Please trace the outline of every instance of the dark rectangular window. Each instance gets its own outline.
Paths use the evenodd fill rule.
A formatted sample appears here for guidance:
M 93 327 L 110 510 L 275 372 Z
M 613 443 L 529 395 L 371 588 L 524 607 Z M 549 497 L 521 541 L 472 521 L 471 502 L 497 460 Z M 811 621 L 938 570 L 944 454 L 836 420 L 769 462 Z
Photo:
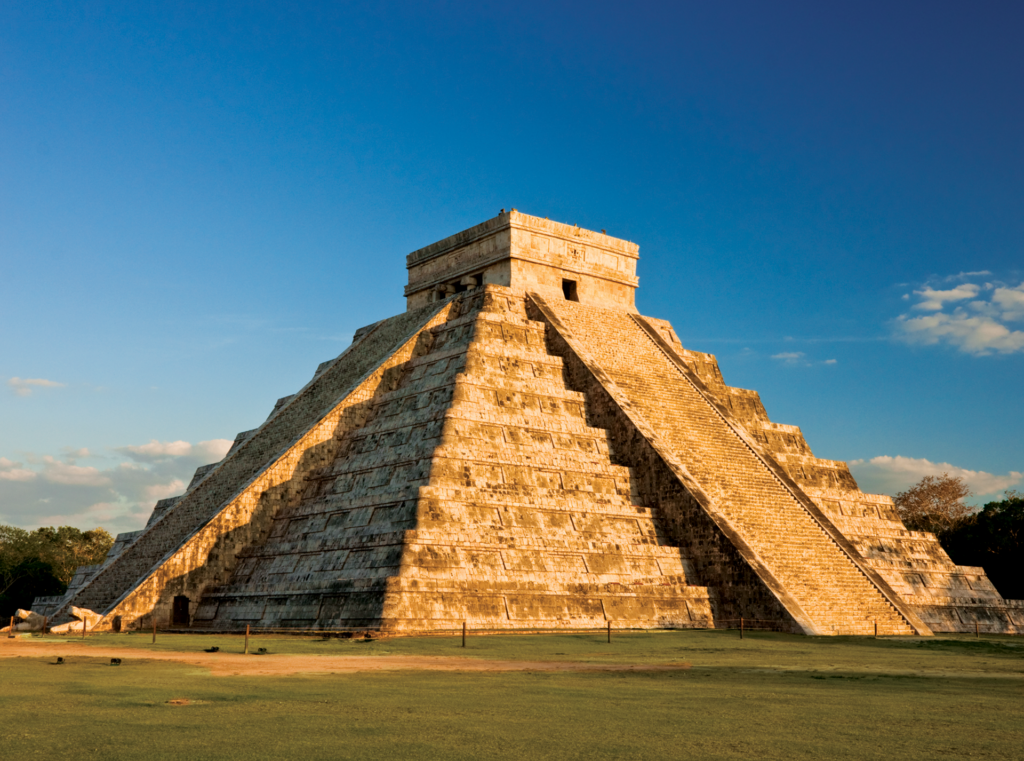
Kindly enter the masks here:
M 577 290 L 577 282 L 573 280 L 563 279 L 562 282 L 563 293 L 566 300 L 579 301 Z

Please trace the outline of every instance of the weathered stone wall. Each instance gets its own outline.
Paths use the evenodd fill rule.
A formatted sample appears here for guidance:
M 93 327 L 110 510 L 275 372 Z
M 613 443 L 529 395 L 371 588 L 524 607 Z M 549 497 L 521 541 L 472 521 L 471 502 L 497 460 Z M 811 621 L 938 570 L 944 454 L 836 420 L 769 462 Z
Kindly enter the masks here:
M 490 286 L 464 297 L 459 317 L 433 327 L 423 355 L 405 361 L 394 389 L 374 398 L 364 425 L 346 432 L 331 463 L 305 475 L 303 498 L 277 512 L 266 540 L 245 551 L 230 582 L 208 592 L 198 612 L 196 625 L 225 630 L 245 624 L 331 629 L 371 626 L 394 630 L 456 628 L 465 620 L 478 629 L 599 626 L 610 619 L 620 626 L 711 626 L 708 590 L 694 584 L 691 562 L 667 538 L 651 510 L 636 502 L 629 469 L 611 463 L 606 431 L 587 425 L 584 396 L 565 387 L 562 360 L 547 353 L 543 325 L 526 319 L 523 298 L 506 289 Z
M 630 468 L 640 500 L 651 508 L 669 543 L 679 547 L 692 566 L 694 583 L 708 587 L 716 627 L 735 626 L 740 618 L 762 622 L 777 622 L 780 629 L 799 633 L 802 629 L 771 590 L 758 576 L 730 538 L 711 518 L 701 504 L 690 493 L 654 447 L 650 438 L 635 424 L 594 373 L 592 369 L 571 347 L 557 330 L 548 330 L 549 350 L 564 359 L 569 386 L 585 394 L 589 424 L 608 429 L 616 461 Z
M 814 457 L 799 428 L 771 422 L 756 392 L 726 386 L 714 355 L 683 349 L 669 322 L 644 318 L 655 326 L 690 368 L 705 384 L 717 403 L 729 411 L 817 505 L 823 510 L 864 559 L 932 630 L 974 632 L 976 623 L 985 632 L 1011 632 L 1024 630 L 1023 604 L 1001 599 L 982 569 L 955 566 L 932 534 L 906 530 L 888 496 L 861 493 L 846 463 Z
M 582 302 L 634 310 L 634 293 L 637 286 L 636 267 L 638 248 L 635 244 L 581 228 L 523 214 L 513 210 L 486 222 L 412 253 L 406 258 L 410 281 L 405 290 L 409 309 L 416 308 L 437 298 L 439 288 L 448 286 L 453 294 L 463 276 L 477 276 L 477 285 L 493 284 L 509 287 L 519 296 L 533 290 L 561 299 L 564 279 L 575 282 L 576 298 Z
M 685 367 L 675 364 L 666 352 L 667 344 L 658 345 L 638 320 L 625 313 L 563 301 L 547 305 L 538 297 L 534 298 L 577 355 L 587 357 L 611 395 L 653 442 L 665 461 L 672 464 L 688 490 L 741 550 L 748 562 L 805 630 L 827 633 L 869 633 L 876 620 L 881 630 L 895 632 L 928 631 L 874 570 L 867 567 L 856 552 L 813 503 L 780 471 L 774 472 L 771 460 L 758 453 L 739 425 L 733 423 L 685 375 Z
M 248 487 L 259 474 L 268 485 L 276 484 L 297 462 L 282 459 L 313 425 L 324 432 L 326 415 L 370 374 L 379 369 L 382 362 L 448 305 L 440 304 L 418 312 L 409 312 L 381 323 L 341 355 L 330 368 L 319 375 L 265 423 L 255 435 L 246 441 L 154 523 L 112 563 L 102 569 L 68 602 L 97 612 L 108 611 L 115 602 L 130 591 L 135 600 L 122 611 L 126 622 L 148 614 L 155 595 L 159 595 L 160 582 L 149 582 L 145 595 L 139 591 L 139 583 L 157 573 L 162 578 L 175 577 L 203 565 L 208 552 L 220 550 L 227 557 L 240 546 L 228 533 L 241 527 L 257 501 L 269 506 L 281 498 L 278 494 L 258 494 Z M 187 538 L 206 527 L 215 516 L 219 517 L 218 539 L 194 556 L 180 551 Z M 173 554 L 179 555 L 179 563 L 167 565 Z M 233 506 L 225 513 L 224 506 L 233 500 Z
M 943 549 L 934 534 L 907 530 L 902 523 L 890 497 L 863 493 L 855 489 L 846 489 L 805 487 L 805 491 L 826 511 L 866 559 L 934 631 L 975 632 L 975 624 L 984 633 L 1005 633 L 1024 632 L 1024 602 L 1003 599 L 987 577 L 983 568 L 956 566 Z

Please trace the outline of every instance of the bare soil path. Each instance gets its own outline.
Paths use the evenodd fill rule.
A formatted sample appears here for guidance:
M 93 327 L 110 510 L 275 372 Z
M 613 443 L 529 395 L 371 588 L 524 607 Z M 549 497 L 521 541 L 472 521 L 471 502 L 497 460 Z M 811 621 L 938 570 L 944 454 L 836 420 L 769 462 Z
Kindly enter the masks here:
M 69 642 L 43 641 L 19 638 L 15 639 L 0 639 L 0 659 L 17 657 L 46 658 L 50 660 L 62 657 L 70 664 L 74 658 L 103 659 L 120 658 L 124 661 L 169 661 L 204 668 L 217 676 L 283 675 L 299 673 L 349 673 L 373 671 L 417 670 L 479 672 L 543 671 L 549 672 L 668 671 L 690 669 L 690 663 L 634 664 L 597 664 L 573 662 L 490 660 L 446 656 L 284 655 L 265 654 L 261 655 L 221 652 L 215 653 L 195 652 L 141 651 L 135 648 L 98 647 Z

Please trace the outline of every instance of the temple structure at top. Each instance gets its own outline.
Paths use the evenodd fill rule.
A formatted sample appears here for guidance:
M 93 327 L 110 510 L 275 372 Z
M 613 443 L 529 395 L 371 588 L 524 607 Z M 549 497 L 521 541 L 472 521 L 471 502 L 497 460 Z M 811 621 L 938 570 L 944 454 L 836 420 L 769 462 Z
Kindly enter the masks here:
M 265 629 L 423 631 L 472 627 L 495 629 L 731 627 L 742 618 L 779 630 L 815 634 L 927 634 L 937 631 L 1015 632 L 1024 629 L 1024 602 L 1003 600 L 981 568 L 956 566 L 930 533 L 910 531 L 901 522 L 889 497 L 862 493 L 845 463 L 815 457 L 798 427 L 771 421 L 756 392 L 726 385 L 714 356 L 684 347 L 669 323 L 636 311 L 638 245 L 614 237 L 511 211 L 408 255 L 407 312 L 361 328 L 341 356 L 323 363 L 302 390 L 278 400 L 265 422 L 239 434 L 224 460 L 200 468 L 183 495 L 158 502 L 144 530 L 121 535 L 104 564 L 80 569 L 64 598 L 37 600 L 36 611 L 63 620 L 83 609 L 101 614 L 97 628 L 121 630 L 159 625 L 208 630 Z
M 533 291 L 555 299 L 568 299 L 590 305 L 635 311 L 636 269 L 640 246 L 604 234 L 523 214 L 513 209 L 481 224 L 409 254 L 406 260 L 410 278 L 405 290 L 408 309 L 414 309 L 469 289 L 485 285 L 503 286 L 522 296 Z

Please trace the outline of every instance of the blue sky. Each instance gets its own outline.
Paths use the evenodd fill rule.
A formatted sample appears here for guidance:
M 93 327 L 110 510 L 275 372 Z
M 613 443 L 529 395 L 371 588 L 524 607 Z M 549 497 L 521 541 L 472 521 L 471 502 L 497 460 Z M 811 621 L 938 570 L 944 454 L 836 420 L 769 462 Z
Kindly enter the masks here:
M 227 439 L 262 422 L 277 398 L 301 388 L 319 363 L 342 352 L 356 328 L 403 310 L 404 254 L 510 208 L 595 229 L 640 243 L 640 311 L 671 320 L 686 347 L 717 354 L 728 383 L 759 390 L 773 420 L 800 426 L 818 456 L 848 460 L 864 490 L 891 493 L 942 469 L 965 475 L 981 503 L 1024 483 L 1024 400 L 1024 150 L 1020 136 L 1024 105 L 1024 11 L 1019 3 L 323 3 L 59 3 L 10 1 L 0 11 L 0 521 L 26 527 L 62 523 L 120 531 L 141 527 L 155 499 L 180 492 L 196 466 L 219 459 Z

